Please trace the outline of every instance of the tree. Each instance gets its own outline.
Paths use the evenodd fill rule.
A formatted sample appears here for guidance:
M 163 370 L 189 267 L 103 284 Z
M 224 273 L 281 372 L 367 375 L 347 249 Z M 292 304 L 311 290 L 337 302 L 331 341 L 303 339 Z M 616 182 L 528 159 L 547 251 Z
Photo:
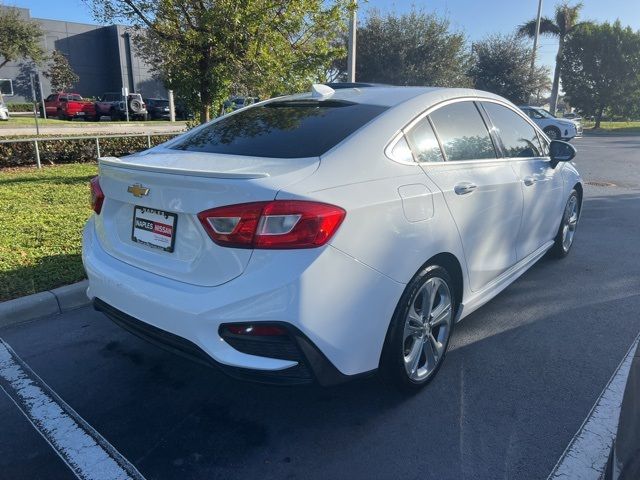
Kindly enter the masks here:
M 335 57 L 343 55 L 343 48 L 333 46 L 332 40 L 337 28 L 344 28 L 349 0 L 335 0 L 328 2 L 321 0 L 196 0 L 90 0 L 96 19 L 100 21 L 122 21 L 133 25 L 136 44 L 156 73 L 192 107 L 199 109 L 202 123 L 209 120 L 213 106 L 219 107 L 230 94 L 240 90 L 260 97 L 307 88 L 312 81 L 324 80 L 323 75 Z
M 65 55 L 61 52 L 57 50 L 54 50 L 49 65 L 49 69 L 42 74 L 50 80 L 52 92 L 62 92 L 67 91 L 77 83 L 79 79 L 78 75 L 73 71 Z
M 558 38 L 558 48 L 554 73 L 550 104 L 550 112 L 555 115 L 558 100 L 560 77 L 560 64 L 566 40 L 571 33 L 579 25 L 578 18 L 583 5 L 579 3 L 571 5 L 566 1 L 556 6 L 555 15 L 554 19 L 550 19 L 546 17 L 541 18 L 540 29 L 540 34 Z M 533 19 L 520 26 L 517 33 L 522 36 L 534 37 L 536 29 L 536 19 Z
M 576 29 L 566 41 L 561 60 L 561 69 L 563 89 L 570 104 L 578 108 L 583 114 L 595 116 L 595 128 L 599 128 L 604 112 L 609 110 L 613 113 L 622 113 L 633 108 L 640 100 L 640 32 L 635 32 L 629 27 L 623 28 L 618 20 L 613 24 L 585 24 Z
M 384 17 L 376 10 L 372 11 L 357 32 L 357 45 L 356 80 L 366 82 L 375 82 L 396 85 L 424 85 L 454 87 L 469 86 L 469 80 L 466 75 L 469 57 L 466 48 L 465 36 L 461 33 L 450 31 L 450 24 L 448 20 L 414 9 L 408 13 L 400 15 L 388 14 Z M 346 70 L 346 59 L 344 59 L 342 68 Z
M 494 35 L 472 45 L 473 59 L 469 74 L 473 81 L 475 88 L 492 92 L 505 97 L 517 104 L 526 103 L 531 95 L 549 89 L 549 70 L 544 67 L 537 67 L 532 78 L 530 67 L 531 49 L 524 44 L 522 39 L 514 35 Z
M 10 62 L 14 62 L 21 59 L 28 59 L 38 63 L 44 59 L 44 52 L 40 44 L 43 33 L 37 23 L 22 18 L 17 9 L 4 7 L 0 9 L 0 69 Z

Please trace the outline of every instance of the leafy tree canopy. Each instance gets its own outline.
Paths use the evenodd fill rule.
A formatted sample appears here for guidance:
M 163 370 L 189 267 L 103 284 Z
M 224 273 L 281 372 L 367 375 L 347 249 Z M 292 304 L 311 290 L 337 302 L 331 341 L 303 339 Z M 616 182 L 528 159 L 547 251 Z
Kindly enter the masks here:
M 640 32 L 635 32 L 629 27 L 623 28 L 618 20 L 613 24 L 608 23 L 598 24 L 585 24 L 576 29 L 567 39 L 561 61 L 561 72 L 563 89 L 570 104 L 578 108 L 583 114 L 595 116 L 597 129 L 603 115 L 608 110 L 615 114 L 631 109 L 640 102 Z
M 57 50 L 54 50 L 50 61 L 48 70 L 42 73 L 51 81 L 51 88 L 53 92 L 61 92 L 68 91 L 78 82 L 79 78 L 77 74 L 72 69 L 65 55 L 61 52 Z
M 400 15 L 393 14 L 381 15 L 377 10 L 373 10 L 357 30 L 357 50 L 356 77 L 357 81 L 382 83 L 396 85 L 422 85 L 456 87 L 469 86 L 469 80 L 466 75 L 469 58 L 464 34 L 451 31 L 449 20 L 414 9 L 408 13 Z
M 37 23 L 25 19 L 21 17 L 18 10 L 13 8 L 0 8 L 0 68 L 10 62 L 14 62 L 23 59 L 32 60 L 38 63 L 44 59 L 44 51 L 40 45 L 40 41 L 42 37 L 42 32 Z
M 326 73 L 334 59 L 344 54 L 343 47 L 335 44 L 334 39 L 345 27 L 345 19 L 351 2 L 347 0 L 324 1 L 318 0 L 207 0 L 87 0 L 93 8 L 95 19 L 105 22 L 122 22 L 132 25 L 137 32 L 136 44 L 159 77 L 191 106 L 199 110 L 202 123 L 210 118 L 212 106 L 218 108 L 231 93 L 242 93 L 263 97 L 307 88 L 313 81 L 323 81 Z
M 473 57 L 473 63 L 469 73 L 475 87 L 479 89 L 489 91 L 502 96 L 517 104 L 527 103 L 531 95 L 536 94 L 549 89 L 549 70 L 545 67 L 536 67 L 532 77 L 530 68 L 531 54 L 531 49 L 524 44 L 522 39 L 514 35 L 494 35 L 474 44 L 472 49 Z

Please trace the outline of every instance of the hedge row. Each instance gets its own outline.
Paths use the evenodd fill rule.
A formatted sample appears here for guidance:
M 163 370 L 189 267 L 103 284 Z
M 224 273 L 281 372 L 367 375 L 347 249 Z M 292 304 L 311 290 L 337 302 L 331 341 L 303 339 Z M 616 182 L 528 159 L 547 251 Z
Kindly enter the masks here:
M 97 157 L 95 137 L 86 139 L 46 141 L 39 141 L 38 145 L 42 164 L 78 163 L 95 161 Z M 0 144 L 0 168 L 30 165 L 36 164 L 35 147 L 34 142 L 19 142 L 21 143 Z M 100 138 L 100 155 L 118 157 L 138 152 L 148 148 L 147 136 L 137 137 Z M 166 135 L 158 136 L 151 135 L 151 146 L 165 142 L 172 137 Z M 42 138 L 53 138 L 56 136 L 48 136 Z M 2 139 L 10 139 L 12 137 L 3 137 Z
M 33 112 L 33 103 L 9 103 L 6 105 L 10 113 L 13 112 Z

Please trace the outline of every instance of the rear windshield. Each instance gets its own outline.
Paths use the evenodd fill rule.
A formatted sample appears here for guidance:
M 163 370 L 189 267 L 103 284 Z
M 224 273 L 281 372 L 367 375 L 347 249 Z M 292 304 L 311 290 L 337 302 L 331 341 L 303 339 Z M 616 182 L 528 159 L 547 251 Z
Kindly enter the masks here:
M 331 100 L 296 100 L 275 102 L 247 109 L 220 119 L 200 130 L 187 135 L 171 148 L 190 151 L 277 158 L 299 158 L 320 156 L 378 115 L 388 107 Z

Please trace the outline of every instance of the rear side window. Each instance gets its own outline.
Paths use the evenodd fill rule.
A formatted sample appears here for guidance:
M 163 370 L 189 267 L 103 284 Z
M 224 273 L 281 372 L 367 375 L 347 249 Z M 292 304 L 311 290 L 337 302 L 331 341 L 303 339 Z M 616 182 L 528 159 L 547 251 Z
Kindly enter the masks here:
M 447 161 L 471 160 L 496 158 L 495 148 L 485 124 L 474 103 L 470 101 L 463 101 L 441 107 L 429 115 L 443 146 Z
M 520 116 L 505 106 L 490 102 L 483 102 L 484 107 L 502 141 L 505 157 L 510 158 L 524 158 L 537 157 L 541 156 L 541 148 L 536 131 L 529 123 Z
M 225 117 L 201 129 L 185 136 L 171 148 L 190 151 L 277 158 L 298 158 L 320 156 L 387 109 L 387 107 L 332 100 L 316 100 L 306 99 L 274 102 L 250 108 Z
M 391 156 L 394 160 L 406 163 L 412 163 L 415 161 L 413 156 L 412 151 L 405 137 L 403 135 L 393 147 L 391 152 Z
M 424 118 L 410 130 L 407 134 L 408 139 L 419 162 L 441 162 L 444 160 L 440 148 L 438 141 L 434 133 L 428 118 Z

